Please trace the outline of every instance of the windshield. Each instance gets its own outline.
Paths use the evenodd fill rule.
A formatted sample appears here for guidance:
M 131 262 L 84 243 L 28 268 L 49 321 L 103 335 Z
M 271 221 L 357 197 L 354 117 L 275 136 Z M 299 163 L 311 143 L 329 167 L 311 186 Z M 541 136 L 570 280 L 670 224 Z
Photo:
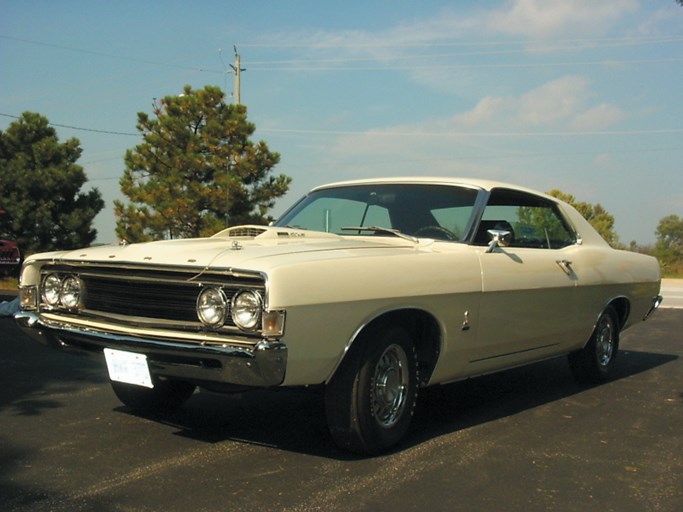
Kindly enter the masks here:
M 363 184 L 321 189 L 313 192 L 299 202 L 276 222 L 275 226 L 296 228 L 348 235 L 378 235 L 391 236 L 390 232 L 351 230 L 343 228 L 378 227 L 396 230 L 407 235 L 445 240 L 460 241 L 465 235 L 473 211 L 477 193 L 476 189 L 455 186 L 418 184 Z

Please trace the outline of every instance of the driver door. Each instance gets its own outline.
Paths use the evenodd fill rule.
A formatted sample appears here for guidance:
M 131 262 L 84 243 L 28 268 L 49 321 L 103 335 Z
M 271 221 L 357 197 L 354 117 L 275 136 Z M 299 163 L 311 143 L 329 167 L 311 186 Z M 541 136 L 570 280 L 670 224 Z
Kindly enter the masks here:
M 470 360 L 477 370 L 484 372 L 537 360 L 563 351 L 565 345 L 574 339 L 577 316 L 576 303 L 578 278 L 571 268 L 572 255 L 575 251 L 575 237 L 553 203 L 537 196 L 505 189 L 493 189 L 474 241 L 474 245 L 480 245 L 479 257 L 482 279 L 482 290 L 476 348 Z M 486 232 L 492 225 L 496 230 L 510 232 L 505 243 L 489 251 L 488 245 L 491 235 Z

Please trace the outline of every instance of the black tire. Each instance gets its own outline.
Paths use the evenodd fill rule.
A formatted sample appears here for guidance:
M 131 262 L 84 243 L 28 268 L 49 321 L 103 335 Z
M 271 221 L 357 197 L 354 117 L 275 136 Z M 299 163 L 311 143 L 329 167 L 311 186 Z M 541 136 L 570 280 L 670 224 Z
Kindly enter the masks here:
M 615 364 L 619 345 L 619 327 L 617 314 L 613 307 L 609 306 L 602 313 L 588 342 L 584 348 L 569 355 L 569 361 L 570 369 L 575 380 L 582 385 L 592 385 L 604 382 L 609 378 Z
M 325 390 L 325 403 L 328 425 L 335 443 L 342 449 L 361 454 L 374 455 L 398 443 L 404 436 L 409 428 L 417 396 L 417 359 L 413 340 L 408 331 L 398 326 L 385 326 L 365 334 L 355 342 Z
M 115 381 L 110 381 L 113 390 L 119 400 L 137 414 L 148 415 L 166 414 L 175 411 L 192 395 L 196 387 L 195 385 L 185 381 L 160 379 L 154 378 L 154 389 Z

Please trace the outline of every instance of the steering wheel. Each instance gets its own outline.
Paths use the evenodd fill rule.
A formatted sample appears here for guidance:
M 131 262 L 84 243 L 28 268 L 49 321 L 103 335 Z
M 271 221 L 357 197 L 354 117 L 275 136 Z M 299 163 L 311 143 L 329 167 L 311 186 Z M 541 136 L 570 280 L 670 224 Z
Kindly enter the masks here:
M 457 241 L 458 239 L 456 235 L 447 229 L 440 226 L 434 225 L 424 226 L 418 229 L 413 235 L 417 237 L 432 238 L 440 240 Z

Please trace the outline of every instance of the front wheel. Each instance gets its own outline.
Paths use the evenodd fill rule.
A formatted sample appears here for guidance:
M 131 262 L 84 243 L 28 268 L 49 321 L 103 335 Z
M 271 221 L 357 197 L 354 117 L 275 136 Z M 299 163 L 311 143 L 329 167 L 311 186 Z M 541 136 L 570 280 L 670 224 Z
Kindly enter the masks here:
M 336 444 L 343 449 L 362 454 L 376 454 L 398 443 L 406 433 L 410 424 L 417 396 L 417 363 L 414 343 L 409 333 L 401 327 L 387 327 L 372 330 L 356 341 L 325 390 L 325 403 L 329 429 Z
M 606 308 L 599 318 L 591 337 L 584 348 L 569 355 L 569 361 L 570 369 L 575 379 L 579 384 L 586 385 L 598 384 L 607 380 L 614 366 L 618 350 L 619 340 L 619 329 L 616 311 L 611 306 Z
M 181 406 L 193 393 L 196 386 L 188 382 L 176 380 L 165 380 L 154 378 L 154 388 L 150 388 L 114 381 L 110 381 L 112 388 L 118 399 L 136 413 L 143 415 L 150 414 L 163 414 L 172 412 Z

